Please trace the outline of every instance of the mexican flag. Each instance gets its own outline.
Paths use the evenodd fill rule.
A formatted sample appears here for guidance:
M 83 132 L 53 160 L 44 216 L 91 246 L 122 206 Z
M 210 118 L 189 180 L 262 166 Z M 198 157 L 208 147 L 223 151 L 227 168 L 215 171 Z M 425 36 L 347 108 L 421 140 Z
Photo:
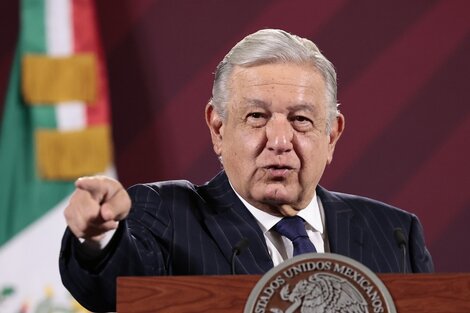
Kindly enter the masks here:
M 102 173 L 113 176 L 110 120 L 106 75 L 95 15 L 94 0 L 21 0 L 20 11 L 20 34 L 16 53 L 11 72 L 0 129 L 0 312 L 85 312 L 62 286 L 58 269 L 58 257 L 61 238 L 66 226 L 62 211 L 74 189 L 74 180 L 81 176 Z

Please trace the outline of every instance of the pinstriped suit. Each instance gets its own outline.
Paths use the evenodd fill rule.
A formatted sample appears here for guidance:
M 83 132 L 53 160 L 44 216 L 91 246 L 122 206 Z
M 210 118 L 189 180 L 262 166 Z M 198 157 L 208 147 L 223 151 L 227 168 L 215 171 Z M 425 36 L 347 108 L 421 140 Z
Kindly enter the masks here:
M 129 217 L 121 223 L 116 234 L 101 258 L 92 262 L 83 261 L 77 248 L 78 240 L 67 230 L 63 239 L 60 258 L 60 270 L 64 284 L 79 302 L 89 309 L 95 311 L 115 310 L 115 276 L 134 275 L 196 275 L 229 274 L 232 248 L 243 237 L 249 238 L 249 245 L 238 258 L 236 264 L 237 274 L 261 274 L 272 268 L 273 264 L 267 250 L 265 239 L 255 220 L 231 189 L 226 174 L 222 172 L 204 186 L 196 186 L 186 181 L 175 181 L 135 186 L 129 189 L 133 204 Z M 408 268 L 415 272 L 428 272 L 433 270 L 432 260 L 425 247 L 421 225 L 415 216 L 377 201 L 355 196 L 330 192 L 318 186 L 317 191 L 324 208 L 331 251 L 354 258 L 376 272 L 401 272 L 401 254 L 393 235 L 393 230 L 398 227 L 402 228 L 408 240 Z

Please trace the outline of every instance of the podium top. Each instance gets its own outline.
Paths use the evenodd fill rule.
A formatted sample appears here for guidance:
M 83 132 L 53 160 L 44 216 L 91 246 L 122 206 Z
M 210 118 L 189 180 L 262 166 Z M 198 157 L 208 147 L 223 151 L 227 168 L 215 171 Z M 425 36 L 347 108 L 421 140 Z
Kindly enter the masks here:
M 176 313 L 185 312 L 189 313 L 202 312 L 241 313 L 252 289 L 261 277 L 260 275 L 223 275 L 221 276 L 175 276 L 153 277 L 118 277 L 117 292 L 117 312 L 147 312 Z M 462 273 L 454 274 L 441 273 L 437 274 L 377 274 L 389 291 L 394 301 L 398 313 L 470 313 L 470 273 Z

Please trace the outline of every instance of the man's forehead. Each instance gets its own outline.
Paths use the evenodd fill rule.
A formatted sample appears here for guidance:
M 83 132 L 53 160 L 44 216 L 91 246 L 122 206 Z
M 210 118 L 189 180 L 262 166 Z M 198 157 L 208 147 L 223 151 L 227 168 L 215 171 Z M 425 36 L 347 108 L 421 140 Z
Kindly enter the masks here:
M 303 65 L 292 63 L 276 63 L 274 64 L 265 64 L 256 66 L 246 67 L 236 66 L 231 76 L 231 84 L 233 88 L 248 88 L 252 87 L 267 88 L 277 88 L 281 89 L 300 88 L 317 92 L 325 89 L 326 85 L 322 75 L 320 73 L 315 67 L 307 64 Z

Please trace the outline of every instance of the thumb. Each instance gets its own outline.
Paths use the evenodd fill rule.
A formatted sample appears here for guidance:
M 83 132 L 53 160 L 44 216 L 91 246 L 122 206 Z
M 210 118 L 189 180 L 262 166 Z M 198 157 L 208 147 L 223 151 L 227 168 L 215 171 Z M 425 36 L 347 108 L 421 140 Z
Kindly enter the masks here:
M 129 196 L 127 192 L 123 187 L 109 197 L 106 198 L 105 202 L 102 203 L 100 210 L 100 215 L 104 221 L 119 221 L 125 218 L 128 214 L 130 210 L 131 206 L 131 201 Z

